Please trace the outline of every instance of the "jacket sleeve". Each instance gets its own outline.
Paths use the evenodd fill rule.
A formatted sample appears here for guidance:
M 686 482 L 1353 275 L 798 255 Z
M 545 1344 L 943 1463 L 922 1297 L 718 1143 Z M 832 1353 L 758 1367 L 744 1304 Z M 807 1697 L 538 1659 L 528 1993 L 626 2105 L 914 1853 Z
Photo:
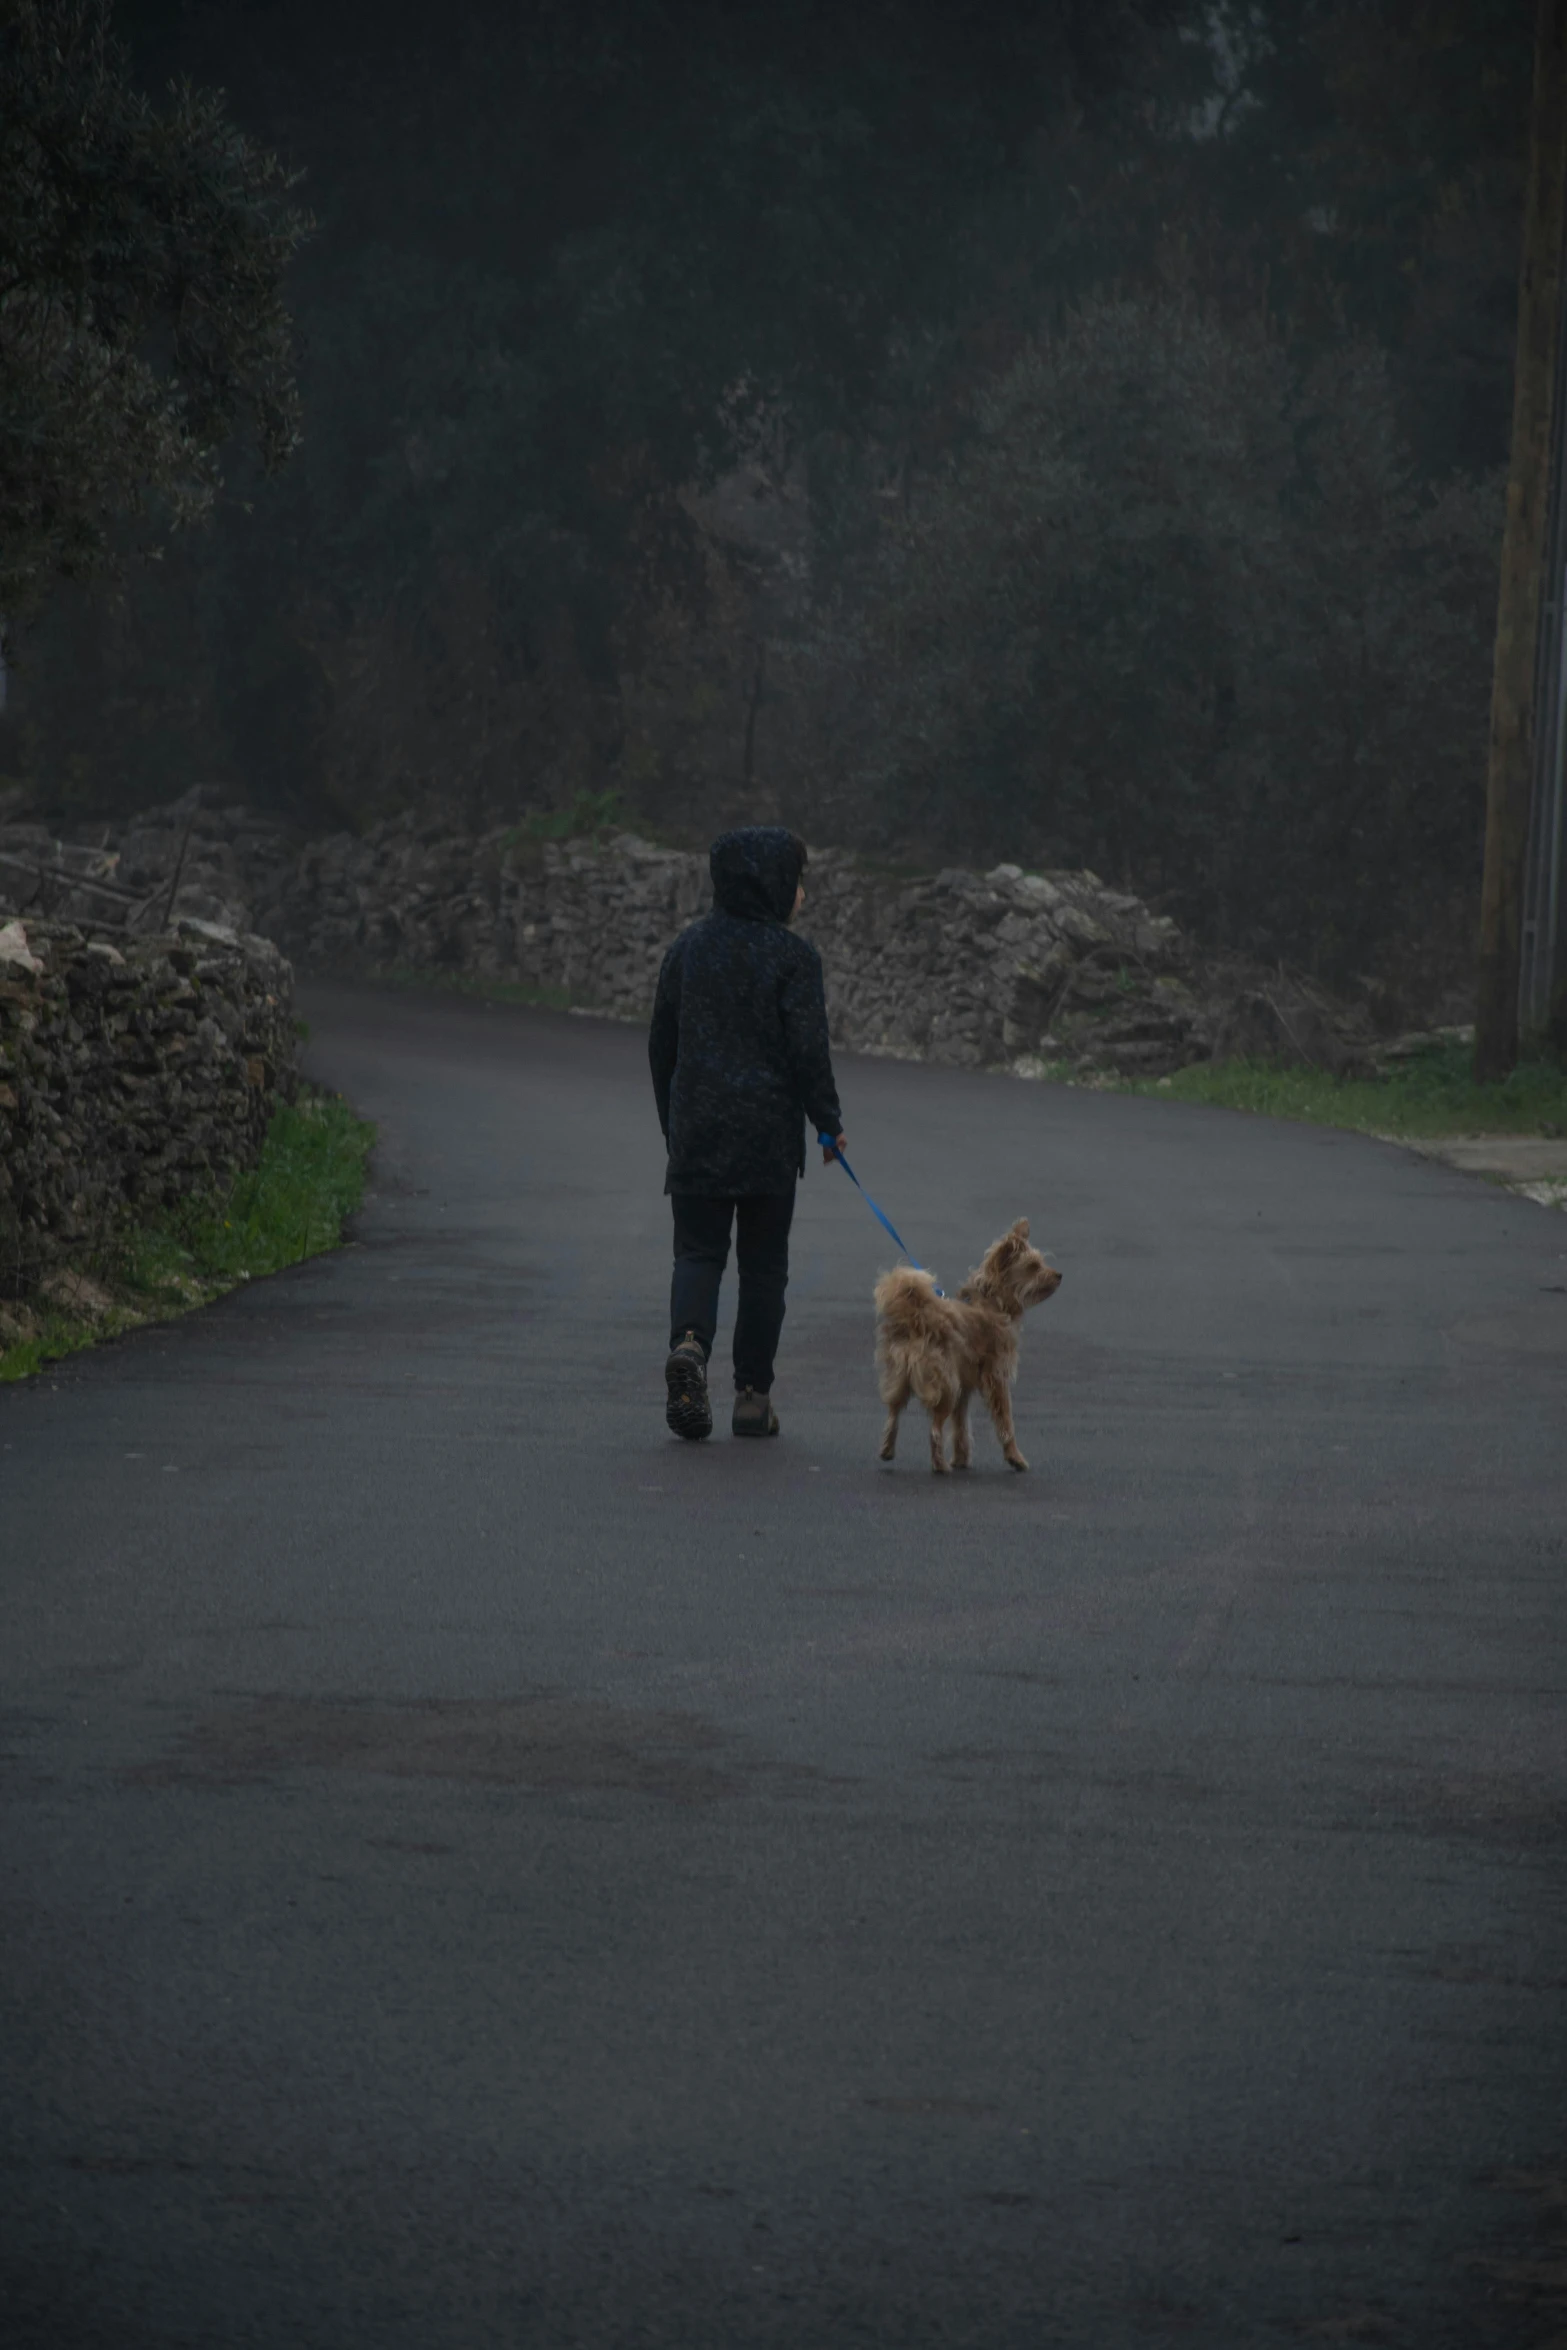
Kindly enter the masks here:
M 660 970 L 648 1040 L 649 1061 L 661 1130 L 668 1141 L 671 1088 L 678 1056 L 680 979 L 679 940 L 666 953 Z
M 837 1135 L 843 1122 L 832 1068 L 821 959 L 817 950 L 806 941 L 798 941 L 801 952 L 791 958 L 782 989 L 783 1027 L 793 1080 L 813 1133 L 824 1131 Z

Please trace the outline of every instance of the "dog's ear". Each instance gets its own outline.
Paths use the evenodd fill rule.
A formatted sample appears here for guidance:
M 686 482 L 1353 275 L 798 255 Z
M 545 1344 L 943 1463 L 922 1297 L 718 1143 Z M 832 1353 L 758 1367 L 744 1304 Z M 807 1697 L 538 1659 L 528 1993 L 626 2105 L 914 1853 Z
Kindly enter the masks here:
M 1021 1246 L 1028 1242 L 1030 1231 L 1029 1219 L 1025 1216 L 1017 1219 L 1011 1229 L 1007 1237 Z

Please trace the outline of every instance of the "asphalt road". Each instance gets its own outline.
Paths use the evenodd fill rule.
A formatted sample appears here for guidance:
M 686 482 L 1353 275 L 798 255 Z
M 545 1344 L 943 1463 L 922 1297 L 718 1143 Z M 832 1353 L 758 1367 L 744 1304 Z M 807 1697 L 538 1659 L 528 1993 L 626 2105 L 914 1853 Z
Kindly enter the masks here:
M 855 1164 L 938 1274 L 954 1277 L 1021 1211 L 1066 1275 L 1025 1332 L 1017 1421 L 1032 1474 L 1009 1475 L 984 1427 L 968 1479 L 933 1480 L 913 1421 L 897 1467 L 878 1467 L 869 1288 L 889 1250 L 842 1176 L 813 1166 L 802 1195 L 774 1445 L 680 1445 L 661 1424 L 667 1214 L 640 1033 L 604 1023 L 387 994 L 314 990 L 312 1064 L 382 1124 L 377 1173 L 354 1247 L 0 1396 L 0 1627 L 4 1695 L 0 2336 L 7 2350 L 751 2350 L 1391 2346 L 1523 2350 L 1567 2322 L 1565 1539 L 1567 1535 L 1567 1218 L 1383 1144 L 1218 1113 L 864 1060 L 840 1068 Z

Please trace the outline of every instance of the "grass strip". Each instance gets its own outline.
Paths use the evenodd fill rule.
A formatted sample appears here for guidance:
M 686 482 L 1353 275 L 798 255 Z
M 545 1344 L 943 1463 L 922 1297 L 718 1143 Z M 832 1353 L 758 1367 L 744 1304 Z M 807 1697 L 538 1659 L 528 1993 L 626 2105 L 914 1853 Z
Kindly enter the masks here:
M 569 989 L 417 967 L 398 966 L 369 974 L 371 984 L 423 992 L 434 991 L 508 1005 L 564 1011 L 572 1009 L 577 1001 Z
M 110 1249 L 53 1277 L 42 1300 L 0 1309 L 0 1381 L 24 1380 L 55 1359 L 148 1323 L 172 1318 L 253 1280 L 339 1245 L 344 1223 L 362 1201 L 366 1165 L 375 1130 L 336 1095 L 303 1087 L 294 1105 L 281 1104 L 272 1117 L 257 1165 L 222 1190 L 199 1195 L 120 1234 Z
M 1463 1042 L 1444 1040 L 1417 1048 L 1375 1077 L 1337 1077 L 1323 1071 L 1243 1059 L 1192 1066 L 1164 1079 L 1119 1081 L 1118 1090 L 1246 1111 L 1288 1120 L 1321 1123 L 1390 1137 L 1415 1139 L 1491 1135 L 1567 1136 L 1567 1071 L 1543 1061 L 1519 1065 L 1500 1083 L 1482 1086 L 1473 1081 L 1471 1050 Z

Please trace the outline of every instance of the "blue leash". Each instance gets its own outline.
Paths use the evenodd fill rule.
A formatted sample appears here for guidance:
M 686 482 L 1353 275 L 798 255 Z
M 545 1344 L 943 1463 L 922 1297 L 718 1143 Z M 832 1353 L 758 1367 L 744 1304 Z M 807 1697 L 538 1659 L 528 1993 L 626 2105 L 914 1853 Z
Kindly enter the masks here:
M 870 1210 L 892 1239 L 899 1250 L 908 1258 L 913 1269 L 925 1271 L 913 1255 L 881 1207 L 864 1188 L 831 1134 L 824 1131 L 818 1133 L 818 1142 L 842 1167 L 861 1194 Z M 943 1297 L 946 1293 L 937 1286 L 936 1294 Z

